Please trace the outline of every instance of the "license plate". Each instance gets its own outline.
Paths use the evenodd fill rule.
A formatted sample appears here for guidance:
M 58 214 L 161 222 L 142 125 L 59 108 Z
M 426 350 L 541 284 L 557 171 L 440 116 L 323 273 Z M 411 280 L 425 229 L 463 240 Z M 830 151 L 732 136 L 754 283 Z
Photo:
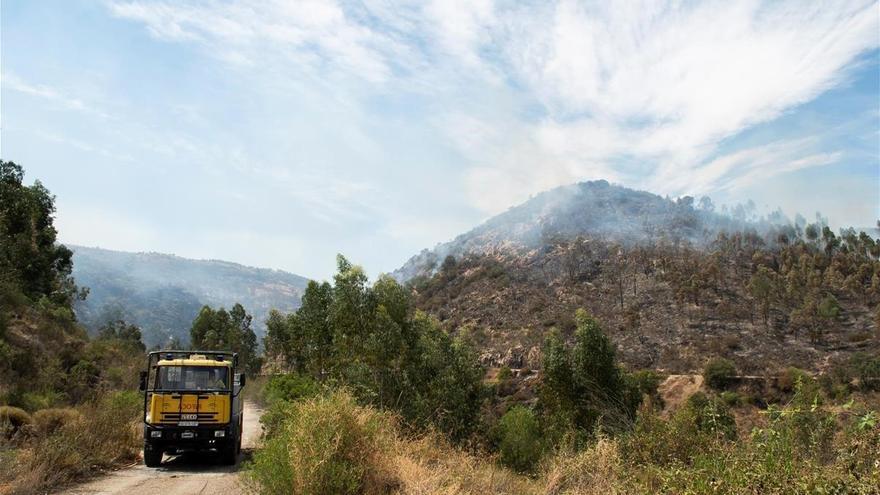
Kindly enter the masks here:
M 188 431 L 186 431 L 181 433 L 181 438 L 184 439 L 190 439 L 194 438 L 194 432 Z
M 180 421 L 177 426 L 181 426 L 188 427 L 198 426 L 199 423 L 196 421 Z

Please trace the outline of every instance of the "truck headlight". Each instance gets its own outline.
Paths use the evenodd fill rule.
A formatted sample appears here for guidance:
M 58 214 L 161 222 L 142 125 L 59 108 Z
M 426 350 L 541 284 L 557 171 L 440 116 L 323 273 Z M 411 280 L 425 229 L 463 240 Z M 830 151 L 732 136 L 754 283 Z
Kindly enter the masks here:
M 221 430 L 218 430 L 214 432 L 214 436 L 217 437 L 225 437 L 225 431 Z
M 150 437 L 153 438 L 161 438 L 162 434 L 162 432 L 157 430 L 154 430 L 150 432 Z

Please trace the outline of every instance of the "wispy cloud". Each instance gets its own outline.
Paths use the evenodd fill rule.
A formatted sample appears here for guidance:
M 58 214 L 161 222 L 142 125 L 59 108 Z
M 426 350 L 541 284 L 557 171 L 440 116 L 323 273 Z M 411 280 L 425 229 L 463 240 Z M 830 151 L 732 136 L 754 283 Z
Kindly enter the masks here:
M 152 34 L 159 38 L 174 41 L 194 41 L 208 46 L 217 57 L 242 65 L 258 64 L 268 57 L 277 57 L 298 65 L 303 69 L 330 69 L 358 76 L 372 82 L 382 82 L 390 76 L 392 60 L 400 48 L 393 37 L 359 22 L 335 2 L 307 0 L 300 2 L 271 1 L 257 6 L 248 2 L 210 2 L 188 5 L 172 2 L 115 2 L 110 4 L 111 11 L 117 16 L 143 22 Z
M 868 2 L 805 5 L 801 2 L 703 2 L 699 3 L 651 2 L 582 5 L 564 0 L 530 16 L 517 15 L 510 24 L 508 53 L 513 68 L 547 110 L 547 115 L 535 128 L 547 153 L 586 161 L 592 159 L 614 163 L 621 155 L 639 160 L 645 165 L 630 177 L 623 177 L 628 183 L 674 194 L 696 189 L 706 191 L 727 187 L 728 179 L 740 182 L 781 171 L 772 163 L 758 171 L 735 167 L 722 175 L 711 174 L 718 161 L 706 162 L 722 140 L 758 123 L 767 122 L 844 81 L 858 55 L 879 45 L 877 4 Z
M 563 1 L 514 5 L 486 0 L 461 2 L 313 1 L 264 3 L 258 8 L 246 2 L 202 2 L 195 4 L 143 1 L 110 3 L 114 15 L 142 22 L 160 39 L 203 44 L 216 57 L 234 64 L 255 64 L 282 78 L 347 79 L 356 100 L 391 91 L 415 92 L 442 104 L 441 114 L 433 119 L 470 166 L 462 178 L 475 206 L 487 212 L 498 211 L 542 188 L 586 178 L 603 177 L 670 194 L 728 188 L 790 169 L 785 165 L 748 166 L 749 152 L 717 158 L 718 143 L 750 127 L 773 119 L 845 81 L 854 60 L 865 51 L 877 47 L 880 29 L 875 1 L 861 1 L 806 4 L 802 2 L 714 1 L 697 3 L 649 0 L 623 3 Z M 792 148 L 785 143 L 771 146 L 777 155 Z M 839 155 L 827 151 L 818 162 L 829 163 Z M 485 111 L 483 99 L 492 94 L 494 109 Z M 640 165 L 630 168 L 617 166 L 621 160 Z M 801 156 L 776 163 L 800 163 Z
M 810 138 L 777 141 L 770 144 L 743 149 L 706 162 L 695 171 L 696 176 L 691 177 L 687 180 L 702 184 L 720 184 L 717 188 L 721 190 L 743 188 L 758 180 L 765 179 L 787 172 L 813 167 L 828 165 L 837 162 L 841 155 L 840 151 L 830 152 L 816 151 L 817 140 Z
M 5 71 L 0 76 L 0 87 L 5 90 L 13 91 L 39 98 L 50 102 L 63 109 L 83 112 L 109 119 L 109 115 L 93 105 L 89 105 L 80 99 L 66 94 L 58 89 L 42 84 L 35 84 L 24 80 L 15 74 Z

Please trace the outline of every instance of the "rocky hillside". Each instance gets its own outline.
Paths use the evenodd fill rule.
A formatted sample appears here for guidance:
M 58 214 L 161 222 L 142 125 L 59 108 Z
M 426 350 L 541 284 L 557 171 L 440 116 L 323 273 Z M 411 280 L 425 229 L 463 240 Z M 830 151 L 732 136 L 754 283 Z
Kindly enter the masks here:
M 254 316 L 255 329 L 260 337 L 266 332 L 264 323 L 269 311 L 274 308 L 288 313 L 299 307 L 300 296 L 308 281 L 304 277 L 277 270 L 254 268 L 223 261 L 186 259 L 171 255 L 155 253 L 131 253 L 76 246 L 69 246 L 74 252 L 73 275 L 78 285 L 90 288 L 87 300 L 75 304 L 77 318 L 92 332 L 109 320 L 122 319 L 139 325 L 143 329 L 145 343 L 149 346 L 160 344 L 177 337 L 184 343 L 188 342 L 190 325 L 203 304 L 230 307 L 238 301 Z
M 545 333 L 554 326 L 570 338 L 575 310 L 581 306 L 597 316 L 618 346 L 621 359 L 631 368 L 651 368 L 673 373 L 697 372 L 710 357 L 721 356 L 734 360 L 743 373 L 757 374 L 790 366 L 820 370 L 834 360 L 858 352 L 880 352 L 877 309 L 880 302 L 880 245 L 870 236 L 849 230 L 837 235 L 820 224 L 783 225 L 751 219 L 739 212 L 736 219 L 694 207 L 688 200 L 677 202 L 595 181 L 544 193 L 446 244 L 411 259 L 396 275 L 409 280 L 419 307 L 437 316 L 450 331 L 467 334 L 483 351 L 482 361 L 489 366 L 538 367 Z

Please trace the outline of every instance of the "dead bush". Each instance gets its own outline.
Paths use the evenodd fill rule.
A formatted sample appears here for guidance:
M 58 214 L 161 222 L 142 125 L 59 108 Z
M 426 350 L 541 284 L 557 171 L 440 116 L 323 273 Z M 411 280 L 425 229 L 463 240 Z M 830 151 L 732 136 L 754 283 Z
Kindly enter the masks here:
M 24 410 L 16 407 L 8 406 L 0 406 L 0 435 L 7 440 L 11 439 L 24 432 L 25 429 L 33 424 L 33 418 Z
M 36 433 L 42 436 L 50 435 L 54 433 L 64 426 L 80 419 L 81 415 L 75 408 L 50 408 L 37 411 L 33 414 L 33 420 Z

